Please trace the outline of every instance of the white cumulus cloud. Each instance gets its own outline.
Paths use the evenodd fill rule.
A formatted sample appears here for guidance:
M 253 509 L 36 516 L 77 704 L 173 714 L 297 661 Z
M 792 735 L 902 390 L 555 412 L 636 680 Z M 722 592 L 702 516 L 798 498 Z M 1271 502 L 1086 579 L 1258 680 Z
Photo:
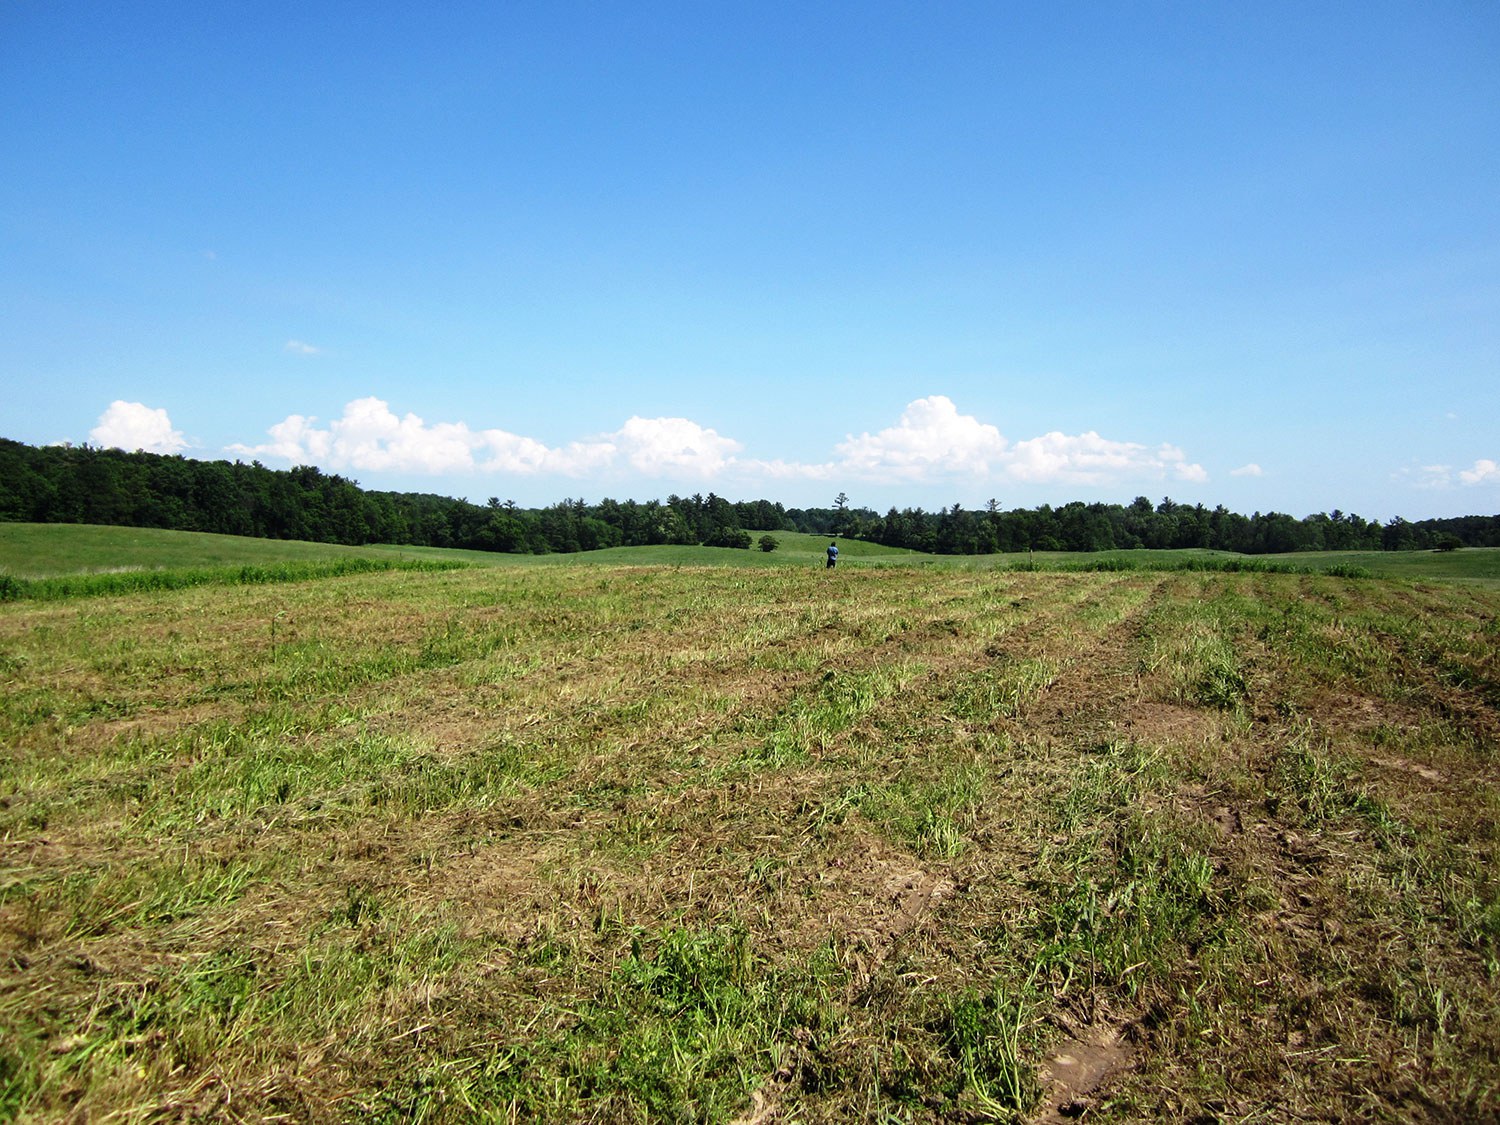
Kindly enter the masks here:
M 577 476 L 590 465 L 605 466 L 613 457 L 613 450 L 604 442 L 576 443 L 566 449 L 554 449 L 537 440 L 497 429 L 479 431 L 476 451 L 481 457 L 477 467 L 482 471 L 528 475 L 551 472 Z
M 1458 475 L 1461 482 L 1466 485 L 1476 485 L 1484 483 L 1500 483 L 1500 464 L 1491 459 L 1478 459 L 1471 469 L 1460 471 Z
M 291 339 L 286 342 L 283 350 L 289 353 L 306 356 L 313 356 L 323 354 L 321 348 L 297 339 Z
M 716 476 L 728 467 L 743 447 L 741 443 L 684 418 L 663 418 L 649 419 L 633 417 L 612 437 L 611 443 L 622 454 L 633 469 L 649 476 Z
M 1170 476 L 1179 480 L 1202 481 L 1207 479 L 1206 471 L 1198 464 L 1188 462 L 1181 449 L 1165 443 L 1153 450 L 1144 444 L 1107 439 L 1092 430 L 1078 436 L 1054 432 L 1016 443 L 1007 460 L 1006 470 L 1014 479 L 1034 483 L 1065 483 L 1085 485 L 1101 485 L 1118 480 L 1145 476 L 1156 478 Z
M 956 476 L 1008 479 L 1033 483 L 1054 482 L 1095 485 L 1132 477 L 1168 477 L 1189 481 L 1207 480 L 1203 466 L 1190 462 L 1180 448 L 1165 443 L 1154 450 L 1142 444 L 1108 439 L 1092 431 L 1074 436 L 1055 431 L 1036 437 L 1010 443 L 995 426 L 961 413 L 947 396 L 936 395 L 910 402 L 896 426 L 875 433 L 850 437 L 836 448 L 842 460 L 835 467 L 847 476 L 872 480 L 921 482 Z
M 178 453 L 189 445 L 178 430 L 174 430 L 166 409 L 148 407 L 140 403 L 115 400 L 100 417 L 96 426 L 90 432 L 90 439 L 95 445 L 165 454 Z
M 475 452 L 489 444 L 487 436 L 473 432 L 463 423 L 427 423 L 413 412 L 398 417 L 384 400 L 369 397 L 348 402 L 341 417 L 320 428 L 316 418 L 294 414 L 269 428 L 270 442 L 255 445 L 230 445 L 231 452 L 270 456 L 298 463 L 315 463 L 329 468 L 377 471 L 399 470 L 437 473 L 474 470 Z
M 619 431 L 552 447 L 538 440 L 499 429 L 472 430 L 465 422 L 429 423 L 413 412 L 398 417 L 384 400 L 372 396 L 347 403 L 341 417 L 319 427 L 315 418 L 294 414 L 268 429 L 268 443 L 229 446 L 231 452 L 256 456 L 269 456 L 296 463 L 315 463 L 334 469 L 419 472 L 437 474 L 474 471 L 575 476 L 622 467 L 653 477 L 712 477 L 727 468 L 742 445 L 684 418 L 630 418 Z
M 840 469 L 853 476 L 874 480 L 924 480 L 934 475 L 963 474 L 982 476 L 1006 457 L 1006 441 L 995 426 L 982 423 L 972 416 L 959 414 L 955 404 L 945 396 L 936 395 L 910 402 L 896 425 L 873 434 L 850 436 L 835 449 L 842 459 Z
M 1391 478 L 1396 482 L 1409 485 L 1415 488 L 1429 490 L 1441 490 L 1451 487 L 1453 480 L 1452 466 L 1437 464 L 1408 466 L 1393 473 Z
M 1153 470 L 1159 466 L 1162 471 L 1168 473 L 1176 479 L 1198 483 L 1205 482 L 1210 478 L 1201 464 L 1189 462 L 1184 451 L 1175 446 L 1163 444 L 1157 450 L 1155 463 L 1151 466 Z
M 948 396 L 933 395 L 910 402 L 892 427 L 845 437 L 826 462 L 746 459 L 741 441 L 682 417 L 631 417 L 619 429 L 555 446 L 501 429 L 475 429 L 463 422 L 429 422 L 413 413 L 398 416 L 384 400 L 372 396 L 348 402 L 339 418 L 322 425 L 314 418 L 294 413 L 270 428 L 264 444 L 231 446 L 229 451 L 343 470 L 581 476 L 599 474 L 697 482 L 726 476 L 755 488 L 756 480 L 836 480 L 922 484 L 956 479 L 1100 485 L 1136 478 L 1204 481 L 1208 473 L 1174 444 L 1149 445 L 1106 438 L 1093 431 L 1075 435 L 1053 432 L 1013 443 L 995 426 L 960 411 Z
M 1260 477 L 1264 475 L 1264 471 L 1260 465 L 1252 462 L 1230 471 L 1230 475 L 1238 477 Z

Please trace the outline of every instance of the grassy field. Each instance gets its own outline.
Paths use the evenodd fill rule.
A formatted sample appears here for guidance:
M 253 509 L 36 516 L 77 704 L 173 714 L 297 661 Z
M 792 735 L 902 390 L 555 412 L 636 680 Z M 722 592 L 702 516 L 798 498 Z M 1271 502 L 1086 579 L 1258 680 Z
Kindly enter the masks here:
M 1477 1120 L 1500 1116 L 1500 590 L 1488 582 L 1177 571 L 1070 572 L 908 562 L 850 543 L 835 573 L 814 565 L 825 541 L 811 538 L 739 567 L 512 560 L 455 570 L 318 574 L 303 580 L 4 603 L 0 615 L 0 1120 L 927 1122 L 997 1120 Z M 40 563 L 28 576 L 157 564 L 142 555 Z M 223 559 L 176 556 L 173 567 L 249 565 L 226 545 Z M 12 568 L 16 540 L 0 525 L 3 566 Z
M 31 580 L 83 574 L 101 574 L 162 569 L 238 569 L 245 566 L 322 565 L 356 559 L 412 563 L 432 561 L 496 567 L 535 566 L 707 565 L 773 567 L 822 564 L 829 538 L 782 531 L 771 533 L 779 544 L 776 551 L 674 546 L 611 549 L 578 554 L 534 556 L 411 546 L 374 545 L 359 547 L 185 532 L 92 525 L 0 523 L 0 574 Z M 931 562 L 937 557 L 855 541 L 840 541 L 841 560 L 861 564 Z M 1016 564 L 1020 556 L 995 556 Z
M 360 547 L 111 526 L 0 523 L 0 575 L 28 581 L 66 576 L 165 569 L 236 570 L 248 566 L 334 566 L 356 558 L 400 565 L 431 563 L 493 566 L 725 566 L 748 567 L 823 566 L 828 537 L 781 531 L 771 533 L 779 545 L 774 551 L 675 546 L 612 549 L 576 554 L 536 556 L 421 547 L 372 545 Z M 1500 589 L 1500 549 L 1467 549 L 1450 552 L 1316 552 L 1252 557 L 1208 550 L 1168 551 L 1137 550 L 1090 553 L 1048 552 L 955 557 L 930 555 L 853 540 L 839 540 L 841 565 L 864 567 L 883 565 L 986 569 L 1088 569 L 1116 563 L 1135 569 L 1177 569 L 1187 565 L 1226 566 L 1241 564 L 1298 571 L 1358 570 L 1382 577 L 1471 582 Z

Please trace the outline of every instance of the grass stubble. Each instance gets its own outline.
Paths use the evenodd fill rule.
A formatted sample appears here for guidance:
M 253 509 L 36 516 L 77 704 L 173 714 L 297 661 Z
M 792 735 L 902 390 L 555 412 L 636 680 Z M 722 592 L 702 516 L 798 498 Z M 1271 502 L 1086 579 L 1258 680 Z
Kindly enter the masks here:
M 1474 1119 L 1500 1114 L 1500 887 L 1496 874 L 1499 598 L 1483 588 L 1276 574 L 555 567 L 336 575 L 289 585 L 167 590 L 0 608 L 0 1117 L 22 1120 L 816 1121 Z

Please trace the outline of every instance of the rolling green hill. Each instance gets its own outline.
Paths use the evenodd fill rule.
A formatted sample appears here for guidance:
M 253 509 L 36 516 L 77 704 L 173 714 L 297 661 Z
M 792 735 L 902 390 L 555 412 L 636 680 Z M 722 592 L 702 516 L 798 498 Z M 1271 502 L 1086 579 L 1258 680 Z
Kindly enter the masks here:
M 395 545 L 347 546 L 188 532 L 95 525 L 0 523 L 0 574 L 22 579 L 135 570 L 259 566 L 286 563 L 331 563 L 345 559 L 459 563 L 492 567 L 558 566 L 728 566 L 749 567 L 822 566 L 829 537 L 783 531 L 770 532 L 780 546 L 774 551 L 682 546 L 616 548 L 575 554 L 529 555 Z M 839 539 L 841 566 L 914 566 L 971 569 L 1085 569 L 1116 561 L 1124 568 L 1171 569 L 1194 563 L 1212 566 L 1243 559 L 1247 566 L 1275 566 L 1320 572 L 1332 567 L 1357 568 L 1378 576 L 1428 580 L 1454 580 L 1500 585 L 1500 548 L 1469 548 L 1446 552 L 1322 552 L 1250 556 L 1202 550 L 1163 551 L 1141 550 L 1092 553 L 1045 552 L 972 556 L 938 556 L 854 540 Z M 751 533 L 757 543 L 763 533 Z

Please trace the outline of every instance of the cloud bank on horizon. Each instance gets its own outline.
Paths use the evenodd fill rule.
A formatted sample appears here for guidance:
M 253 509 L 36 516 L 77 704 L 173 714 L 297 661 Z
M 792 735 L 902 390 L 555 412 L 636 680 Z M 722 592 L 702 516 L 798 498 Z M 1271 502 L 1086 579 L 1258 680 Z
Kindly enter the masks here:
M 371 396 L 347 402 L 341 416 L 321 425 L 317 418 L 294 413 L 269 428 L 266 442 L 230 444 L 225 453 L 296 464 L 313 464 L 330 471 L 395 472 L 430 476 L 484 474 L 503 476 L 711 483 L 722 481 L 764 485 L 791 480 L 926 484 L 944 481 L 1052 483 L 1093 486 L 1133 480 L 1206 481 L 1208 472 L 1175 445 L 1114 440 L 1093 431 L 1071 435 L 1056 431 L 1012 442 L 995 426 L 963 412 L 944 394 L 910 401 L 894 425 L 836 442 L 830 460 L 812 463 L 746 456 L 744 443 L 684 417 L 631 417 L 617 430 L 554 446 L 500 428 L 475 428 L 464 422 L 429 422 L 411 411 L 399 416 L 385 400 Z M 105 413 L 90 437 L 99 444 L 164 453 L 182 452 L 188 445 L 163 410 L 117 400 Z
M 771 490 L 776 483 L 791 480 L 920 485 L 946 482 L 1052 484 L 1098 487 L 1150 481 L 1207 482 L 1209 472 L 1177 446 L 1109 439 L 1092 430 L 1077 435 L 1053 431 L 1024 440 L 1008 440 L 997 427 L 959 409 L 948 396 L 937 394 L 911 401 L 892 427 L 847 437 L 834 445 L 832 459 L 815 463 L 746 457 L 744 443 L 683 417 L 629 418 L 619 429 L 555 446 L 498 428 L 474 428 L 464 421 L 430 423 L 412 411 L 398 416 L 384 399 L 370 395 L 347 403 L 341 416 L 321 426 L 317 418 L 294 413 L 268 429 L 266 442 L 229 444 L 223 453 L 341 472 L 402 473 L 436 477 L 462 475 L 579 480 L 658 482 L 707 486 L 729 482 Z M 90 432 L 90 440 L 101 446 L 168 454 L 184 453 L 193 447 L 163 409 L 119 400 L 112 402 Z M 1422 489 L 1500 484 L 1500 462 L 1480 458 L 1468 470 L 1433 464 L 1408 473 Z M 1251 462 L 1229 471 L 1230 477 L 1261 477 L 1267 470 Z
M 1468 469 L 1456 469 L 1452 466 L 1443 464 L 1422 466 L 1413 472 L 1409 471 L 1404 474 L 1417 488 L 1437 490 L 1449 488 L 1456 482 L 1463 486 L 1500 485 L 1500 463 L 1492 459 L 1480 458 Z
M 143 404 L 116 400 L 110 404 L 90 433 L 90 440 L 99 446 L 166 454 L 180 453 L 190 447 L 181 432 L 174 429 L 166 409 L 148 407 Z

